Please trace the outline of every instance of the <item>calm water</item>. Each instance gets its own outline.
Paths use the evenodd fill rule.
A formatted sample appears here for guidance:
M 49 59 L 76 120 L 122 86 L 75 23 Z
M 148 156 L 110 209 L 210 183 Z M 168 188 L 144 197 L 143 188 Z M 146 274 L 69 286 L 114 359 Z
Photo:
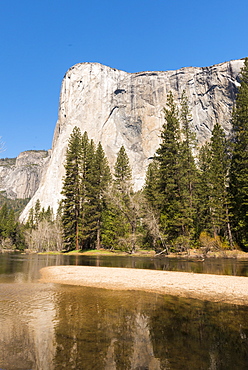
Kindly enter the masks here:
M 75 264 L 162 269 L 238 275 L 248 276 L 248 263 L 234 260 L 208 260 L 202 263 L 179 260 L 139 258 L 135 257 L 105 257 L 14 255 L 0 255 L 0 369 L 13 370 L 94 369 L 98 370 L 107 369 L 133 369 L 137 370 L 154 369 L 182 369 L 239 370 L 248 368 L 248 307 L 212 303 L 139 292 L 125 292 L 100 289 L 39 283 L 39 269 L 45 266 L 64 264 Z

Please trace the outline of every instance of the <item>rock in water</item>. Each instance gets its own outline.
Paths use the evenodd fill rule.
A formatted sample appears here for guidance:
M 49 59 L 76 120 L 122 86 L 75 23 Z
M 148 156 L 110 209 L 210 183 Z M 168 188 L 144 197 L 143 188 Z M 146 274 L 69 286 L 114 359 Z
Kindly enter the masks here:
M 64 163 L 67 143 L 74 126 L 78 126 L 82 132 L 87 131 L 89 138 L 96 142 L 101 141 L 109 161 L 111 167 L 114 163 L 121 144 L 125 146 L 132 167 L 134 188 L 139 190 L 144 183 L 146 169 L 149 162 L 149 158 L 153 156 L 160 142 L 160 132 L 164 119 L 163 108 L 166 104 L 167 94 L 171 90 L 177 103 L 183 91 L 186 91 L 193 119 L 193 126 L 196 132 L 198 143 L 200 145 L 210 138 L 213 127 L 216 122 L 220 123 L 228 135 L 231 127 L 230 121 L 233 104 L 239 83 L 238 76 L 244 60 L 237 60 L 203 68 L 184 68 L 174 71 L 129 73 L 111 68 L 97 63 L 86 63 L 78 64 L 69 69 L 64 78 L 62 84 L 60 99 L 59 115 L 54 135 L 51 157 L 47 170 L 42 176 L 39 188 L 20 217 L 24 220 L 27 216 L 30 208 L 34 206 L 37 199 L 41 200 L 41 206 L 46 208 L 50 206 L 56 211 L 61 198 L 62 180 L 64 173 Z

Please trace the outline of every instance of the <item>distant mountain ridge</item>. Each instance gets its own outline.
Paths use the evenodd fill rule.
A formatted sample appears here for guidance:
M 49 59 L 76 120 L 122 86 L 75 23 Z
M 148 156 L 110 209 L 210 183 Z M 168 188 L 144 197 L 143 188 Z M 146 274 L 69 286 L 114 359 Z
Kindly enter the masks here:
M 58 207 L 58 203 L 62 196 L 61 193 L 65 156 L 68 139 L 74 127 L 78 126 L 82 132 L 87 131 L 89 138 L 101 142 L 112 168 L 115 161 L 117 153 L 122 145 L 124 145 L 133 171 L 133 183 L 136 190 L 141 188 L 144 183 L 146 169 L 149 162 L 160 142 L 160 131 L 164 121 L 163 107 L 165 107 L 168 92 L 172 91 L 176 102 L 179 102 L 181 94 L 185 89 L 192 115 L 194 128 L 199 146 L 211 138 L 211 132 L 215 123 L 219 122 L 227 134 L 231 131 L 231 114 L 239 82 L 239 74 L 244 60 L 235 60 L 208 67 L 201 68 L 195 67 L 184 68 L 174 71 L 129 73 L 111 68 L 97 63 L 86 63 L 78 64 L 70 68 L 63 79 L 60 97 L 60 103 L 57 124 L 55 130 L 51 154 L 42 173 L 39 186 L 35 194 L 23 212 L 21 218 L 26 219 L 30 209 L 39 198 L 41 206 L 46 208 L 50 206 L 56 211 Z
M 0 159 L 0 190 L 7 198 L 12 199 L 20 199 L 31 198 L 35 193 L 39 186 L 41 175 L 46 163 L 48 159 L 48 151 L 37 151 L 32 150 L 23 152 L 16 158 L 8 158 Z

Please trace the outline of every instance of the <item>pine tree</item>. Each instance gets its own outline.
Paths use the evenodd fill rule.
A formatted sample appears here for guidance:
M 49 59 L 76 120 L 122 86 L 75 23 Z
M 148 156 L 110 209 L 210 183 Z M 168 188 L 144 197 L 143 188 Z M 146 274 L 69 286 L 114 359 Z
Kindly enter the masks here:
M 7 233 L 6 229 L 8 216 L 8 208 L 6 203 L 4 203 L 0 209 L 0 238 L 6 238 L 8 236 Z
M 91 174 L 93 163 L 95 151 L 95 146 L 93 140 L 89 141 L 87 132 L 83 133 L 81 145 L 82 152 L 81 175 L 80 203 L 81 223 L 81 249 L 87 249 L 87 219 L 86 212 L 88 200 L 87 195 L 88 197 L 89 179 Z
M 151 163 L 150 162 L 147 169 L 146 176 L 144 190 L 144 194 L 146 199 L 152 208 L 157 209 L 159 209 L 160 205 L 160 192 L 158 184 L 159 184 L 159 165 L 158 160 L 154 159 L 153 159 Z
M 197 209 L 197 223 L 196 232 L 198 237 L 202 231 L 206 231 L 210 232 L 212 230 L 211 213 L 210 198 L 211 200 L 211 186 L 212 188 L 210 171 L 211 155 L 211 150 L 210 143 L 207 142 L 200 148 L 198 157 L 199 163 L 198 165 L 199 169 L 199 183 L 197 189 L 198 198 Z
M 138 195 L 133 192 L 132 185 L 132 173 L 127 154 L 123 145 L 119 150 L 114 168 L 114 179 L 112 187 L 108 197 L 108 206 L 104 214 L 105 219 L 104 230 L 105 240 L 109 240 L 111 234 L 118 245 L 123 244 L 125 249 L 131 252 L 135 252 L 136 241 L 137 237 L 136 233 L 139 216 L 138 210 L 139 206 L 137 199 Z M 114 229 L 110 229 L 111 225 L 114 225 Z
M 29 212 L 28 219 L 26 225 L 27 228 L 34 229 L 35 227 L 34 215 L 34 211 L 33 207 L 32 207 Z
M 116 187 L 123 193 L 128 192 L 131 190 L 132 171 L 129 163 L 129 159 L 125 150 L 124 146 L 122 145 L 117 155 L 116 164 L 115 162 L 114 171 L 114 175 Z
M 100 141 L 95 152 L 94 158 L 92 163 L 91 170 L 88 175 L 87 182 L 87 190 L 86 217 L 85 215 L 86 223 L 86 227 L 88 239 L 90 240 L 91 246 L 94 242 L 96 248 L 99 249 L 101 244 L 102 221 L 106 198 L 106 192 L 109 186 L 111 179 L 111 175 L 107 159 L 104 152 Z
M 16 248 L 23 249 L 24 247 L 24 241 L 23 234 L 22 234 L 20 226 L 16 220 L 15 214 L 13 209 L 9 209 L 6 203 L 4 203 L 2 207 L 0 209 L 0 244 L 4 245 L 8 248 L 12 248 L 12 250 L 14 246 Z
M 199 152 L 199 167 L 200 173 L 198 191 L 199 202 L 198 203 L 198 226 L 197 233 L 205 232 L 209 233 L 216 238 L 218 236 L 227 237 L 231 246 L 233 245 L 232 236 L 229 219 L 229 212 L 230 204 L 228 191 L 230 159 L 228 144 L 223 130 L 218 123 L 213 127 L 212 136 L 210 142 L 203 145 Z
M 115 200 L 117 208 L 117 212 L 122 218 L 123 224 L 127 223 L 130 227 L 129 232 L 131 235 L 131 251 L 133 252 L 135 249 L 136 238 L 137 216 L 133 194 L 132 183 L 131 185 L 132 175 L 132 171 L 129 163 L 129 159 L 123 145 L 118 152 L 116 162 L 114 168 L 114 177 L 115 181 L 114 184 Z M 125 238 L 128 238 L 127 234 Z
M 159 234 L 156 239 L 161 241 L 167 238 L 168 242 L 173 245 L 189 244 L 195 233 L 196 205 L 196 187 L 198 175 L 196 166 L 192 151 L 195 145 L 195 136 L 192 131 L 191 124 L 192 119 L 189 110 L 188 101 L 184 92 L 181 97 L 180 111 L 177 107 L 174 101 L 171 91 L 167 97 L 167 106 L 164 110 L 165 116 L 165 122 L 162 129 L 161 136 L 161 143 L 154 157 L 153 161 L 148 167 L 144 192 L 149 205 L 153 208 L 148 211 L 154 221 L 149 223 L 153 225 L 153 230 L 159 230 Z M 157 227 L 157 218 L 158 212 L 160 215 L 160 227 Z M 162 236 L 162 229 L 164 235 Z
M 182 212 L 180 180 L 181 176 L 181 166 L 179 152 L 180 129 L 179 118 L 179 113 L 174 101 L 172 93 L 170 92 L 167 97 L 167 106 L 164 110 L 165 116 L 165 122 L 162 129 L 161 136 L 162 141 L 156 153 L 155 157 L 159 164 L 159 185 L 161 209 L 161 225 L 170 242 L 182 234 L 182 222 L 181 218 Z
M 197 200 L 196 191 L 198 180 L 198 173 L 195 162 L 193 154 L 193 150 L 196 145 L 196 139 L 195 134 L 192 129 L 192 117 L 189 109 L 188 100 L 184 91 L 181 97 L 180 112 L 180 118 L 182 138 L 180 144 L 179 156 L 181 165 L 181 186 L 181 198 L 183 206 L 182 209 L 182 219 L 183 235 L 189 237 L 190 239 L 195 235 L 196 212 Z
M 218 123 L 214 127 L 212 134 L 210 145 L 211 150 L 210 173 L 211 188 L 210 189 L 210 201 L 209 203 L 210 207 L 212 227 L 212 231 L 214 235 L 225 235 L 227 232 L 227 225 L 229 221 L 228 216 L 229 199 L 228 198 L 228 182 L 229 160 L 227 142 L 224 131 Z
M 81 178 L 82 170 L 82 136 L 79 128 L 75 126 L 69 139 L 68 146 L 66 154 L 65 173 L 62 192 L 64 196 L 63 203 L 63 211 L 62 220 L 64 241 L 67 250 L 75 249 L 79 249 L 81 238 L 82 219 L 81 210 L 81 196 L 82 176 Z
M 37 226 L 40 220 L 41 204 L 39 199 L 38 198 L 35 204 L 34 211 L 34 224 Z
M 232 200 L 233 224 L 238 244 L 244 248 L 248 249 L 248 173 L 248 58 L 246 58 L 241 73 L 241 84 L 238 93 L 235 106 L 233 112 L 233 127 L 234 147 L 232 157 L 230 176 L 230 189 Z

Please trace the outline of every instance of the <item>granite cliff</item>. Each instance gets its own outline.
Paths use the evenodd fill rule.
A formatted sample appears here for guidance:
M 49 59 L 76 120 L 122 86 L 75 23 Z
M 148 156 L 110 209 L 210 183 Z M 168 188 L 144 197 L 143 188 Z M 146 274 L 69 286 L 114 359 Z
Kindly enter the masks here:
M 46 164 L 49 157 L 47 151 L 31 151 L 22 152 L 17 158 L 10 158 L 0 159 L 0 191 L 8 198 L 12 199 L 21 198 L 21 199 L 30 198 L 34 195 L 39 185 L 41 176 Z
M 54 135 L 51 156 L 47 169 L 43 172 L 38 190 L 22 214 L 22 219 L 26 218 L 30 209 L 39 198 L 43 207 L 52 206 L 55 211 L 61 198 L 62 179 L 64 174 L 64 162 L 67 142 L 74 126 L 79 126 L 82 132 L 87 131 L 89 136 L 96 142 L 101 141 L 111 166 L 115 161 L 117 153 L 122 145 L 125 146 L 133 171 L 133 180 L 135 189 L 141 188 L 144 182 L 145 172 L 150 158 L 156 150 L 160 141 L 160 130 L 164 121 L 163 107 L 165 106 L 168 92 L 171 91 L 178 102 L 184 89 L 188 98 L 193 120 L 192 124 L 196 133 L 199 146 L 210 138 L 213 127 L 216 122 L 220 123 L 228 135 L 231 127 L 230 121 L 233 104 L 239 83 L 239 73 L 244 60 L 236 60 L 204 68 L 189 67 L 174 71 L 129 73 L 111 68 L 97 63 L 86 63 L 78 64 L 69 69 L 62 82 L 58 119 Z

